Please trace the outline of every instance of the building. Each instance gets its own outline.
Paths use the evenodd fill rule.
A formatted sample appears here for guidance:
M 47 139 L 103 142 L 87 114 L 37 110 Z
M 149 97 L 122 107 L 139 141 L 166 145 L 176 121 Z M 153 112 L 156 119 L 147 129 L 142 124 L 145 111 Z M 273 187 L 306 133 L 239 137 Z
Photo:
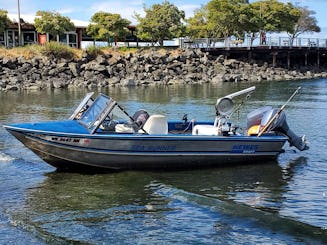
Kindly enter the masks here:
M 43 44 L 48 41 L 57 41 L 57 38 L 49 34 L 38 33 L 35 28 L 33 23 L 35 17 L 27 16 L 22 18 L 20 22 L 21 25 L 22 45 L 35 44 Z M 72 47 L 80 48 L 82 47 L 81 43 L 84 35 L 85 37 L 85 29 L 89 22 L 77 21 L 72 20 L 76 28 L 75 31 L 68 32 L 64 34 L 59 36 L 59 41 Z M 0 45 L 8 48 L 15 47 L 19 46 L 18 29 L 18 22 L 13 15 L 8 15 L 9 19 L 11 19 L 12 23 L 3 33 L 0 33 Z
M 31 44 L 39 44 L 41 45 L 49 41 L 57 41 L 57 37 L 47 34 L 38 33 L 35 28 L 33 23 L 36 16 L 22 15 L 21 22 L 20 20 L 21 28 L 22 38 L 21 42 L 23 46 Z M 74 24 L 77 30 L 69 32 L 59 36 L 59 42 L 63 43 L 71 47 L 81 48 L 83 47 L 82 43 L 83 41 L 87 42 L 94 41 L 92 37 L 88 36 L 86 33 L 86 28 L 89 23 L 85 21 L 71 20 Z M 0 33 L 0 45 L 5 47 L 10 48 L 19 46 L 18 37 L 18 25 L 17 16 L 15 15 L 8 14 L 9 19 L 11 19 L 12 23 L 3 33 Z M 128 26 L 130 33 L 123 42 L 138 42 L 137 38 L 135 34 L 136 30 L 136 26 Z M 114 42 L 121 41 L 121 40 L 112 39 Z

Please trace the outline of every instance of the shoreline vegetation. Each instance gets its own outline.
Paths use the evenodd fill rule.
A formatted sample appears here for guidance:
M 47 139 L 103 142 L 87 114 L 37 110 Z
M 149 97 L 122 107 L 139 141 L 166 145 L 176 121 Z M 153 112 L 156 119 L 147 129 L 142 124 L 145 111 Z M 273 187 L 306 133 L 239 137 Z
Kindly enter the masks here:
M 327 78 L 326 66 L 319 69 L 315 67 L 301 68 L 290 70 L 279 67 L 273 67 L 265 62 L 228 59 L 223 56 L 213 56 L 198 49 L 158 48 L 123 49 L 113 48 L 102 48 L 90 47 L 85 50 L 79 50 L 56 43 L 49 43 L 42 46 L 34 45 L 12 49 L 0 49 L 0 91 L 19 90 L 40 90 L 47 89 L 86 88 L 90 89 L 119 86 L 145 86 L 187 84 L 219 83 L 230 82 L 254 82 Z

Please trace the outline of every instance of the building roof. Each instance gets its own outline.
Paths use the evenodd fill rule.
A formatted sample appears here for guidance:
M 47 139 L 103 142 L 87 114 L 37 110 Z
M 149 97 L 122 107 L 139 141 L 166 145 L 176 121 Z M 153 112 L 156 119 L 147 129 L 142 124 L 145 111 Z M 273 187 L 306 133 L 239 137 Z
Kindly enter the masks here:
M 25 23 L 34 24 L 34 19 L 38 17 L 35 15 L 28 15 L 22 14 L 21 13 L 20 18 L 24 20 Z M 80 20 L 76 20 L 72 19 L 71 20 L 77 28 L 78 27 L 87 27 L 89 24 L 89 22 Z M 8 14 L 8 17 L 12 22 L 17 23 L 18 21 L 18 15 L 16 14 Z

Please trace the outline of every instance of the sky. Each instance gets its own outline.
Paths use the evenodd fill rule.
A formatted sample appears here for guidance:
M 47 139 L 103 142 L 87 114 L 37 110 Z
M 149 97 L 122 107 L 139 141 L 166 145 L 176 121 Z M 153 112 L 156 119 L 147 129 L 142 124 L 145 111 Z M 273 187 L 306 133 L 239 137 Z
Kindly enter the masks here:
M 134 17 L 135 13 L 144 14 L 143 9 L 144 5 L 148 7 L 156 3 L 162 3 L 164 0 L 84 0 L 20 0 L 20 7 L 21 17 L 29 21 L 28 18 L 33 20 L 36 12 L 39 10 L 48 11 L 55 11 L 74 20 L 79 20 L 81 25 L 86 25 L 94 13 L 101 11 L 113 13 L 119 13 L 122 17 L 130 20 L 133 24 L 137 24 Z M 282 2 L 291 2 L 295 5 L 300 6 L 307 6 L 310 10 L 314 10 L 317 14 L 315 16 L 322 31 L 319 35 L 327 39 L 327 16 L 326 12 L 327 8 L 327 0 L 279 0 Z M 180 9 L 185 11 L 186 17 L 189 17 L 193 15 L 195 9 L 199 8 L 203 5 L 207 4 L 210 0 L 195 0 L 191 1 L 181 0 L 168 0 Z M 0 0 L 0 9 L 7 10 L 11 18 L 17 17 L 18 9 L 18 0 Z M 257 0 L 250 0 L 251 3 Z

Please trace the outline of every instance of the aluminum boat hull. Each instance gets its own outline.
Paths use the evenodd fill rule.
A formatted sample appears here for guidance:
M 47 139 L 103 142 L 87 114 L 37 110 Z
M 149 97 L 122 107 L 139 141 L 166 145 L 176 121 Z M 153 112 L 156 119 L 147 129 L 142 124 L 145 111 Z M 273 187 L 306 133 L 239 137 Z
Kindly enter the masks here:
M 271 135 L 258 137 L 252 136 L 204 136 L 188 134 L 149 135 L 143 134 L 89 134 L 82 130 L 70 133 L 69 128 L 78 125 L 76 121 L 67 121 L 65 127 L 53 127 L 56 128 L 67 128 L 67 132 L 63 132 L 51 130 L 45 130 L 41 123 L 37 124 L 10 125 L 4 126 L 15 137 L 47 163 L 61 170 L 85 170 L 95 168 L 108 169 L 173 169 L 200 168 L 205 167 L 258 162 L 262 162 L 276 159 L 287 139 L 285 136 Z

